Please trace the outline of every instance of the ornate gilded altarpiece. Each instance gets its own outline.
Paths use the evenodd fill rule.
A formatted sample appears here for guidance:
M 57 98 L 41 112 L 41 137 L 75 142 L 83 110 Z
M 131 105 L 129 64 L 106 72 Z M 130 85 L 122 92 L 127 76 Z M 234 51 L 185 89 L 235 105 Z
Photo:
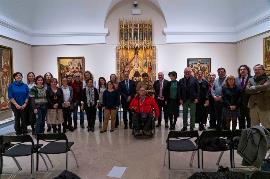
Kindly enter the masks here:
M 152 42 L 152 25 L 151 21 L 133 20 L 120 20 L 119 25 L 119 44 L 117 47 L 116 52 L 117 70 L 117 74 L 122 81 L 123 77 L 123 73 L 125 69 L 129 69 L 130 73 L 130 78 L 138 82 L 141 78 L 142 73 L 148 73 L 150 82 L 156 80 L 156 48 Z

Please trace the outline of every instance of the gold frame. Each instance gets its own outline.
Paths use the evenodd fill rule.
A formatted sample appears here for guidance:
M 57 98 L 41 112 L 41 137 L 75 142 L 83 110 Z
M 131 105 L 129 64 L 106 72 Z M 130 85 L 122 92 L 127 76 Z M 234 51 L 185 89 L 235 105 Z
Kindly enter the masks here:
M 72 77 L 75 73 L 79 72 L 81 75 L 82 80 L 83 78 L 83 77 L 85 70 L 85 58 L 83 57 L 57 57 L 58 76 L 59 84 L 61 84 L 62 77 L 68 75 L 72 75 Z M 81 69 L 76 70 L 77 66 L 72 66 L 72 68 L 75 67 L 75 70 L 73 71 L 72 71 L 69 69 L 66 69 L 69 71 L 64 72 L 64 75 L 63 72 L 60 71 L 65 69 L 61 69 L 61 65 L 63 65 L 64 68 L 66 67 L 68 68 L 67 65 L 67 64 L 71 64 L 69 63 L 74 61 L 75 60 L 79 60 L 78 64 L 79 62 L 81 65 Z
M 9 59 L 5 59 L 4 60 L 3 53 L 0 57 L 1 62 L 0 63 L 0 78 L 1 82 L 0 89 L 1 87 L 0 100 L 0 112 L 3 111 L 10 110 L 9 107 L 8 92 L 8 88 L 9 84 L 13 82 L 13 52 L 12 48 L 0 45 L 0 48 L 3 52 L 4 50 L 8 51 L 5 53 L 9 53 Z M 3 75 L 4 72 L 3 71 L 4 67 L 7 71 L 6 78 L 7 78 L 6 81 Z M 6 60 L 9 61 L 6 63 L 8 63 L 6 67 L 5 64 L 4 64 Z M 4 97 L 2 93 L 4 89 Z M 4 85 L 7 88 L 3 88 Z
M 270 36 L 263 39 L 263 64 L 265 68 L 265 71 L 267 75 L 270 75 Z

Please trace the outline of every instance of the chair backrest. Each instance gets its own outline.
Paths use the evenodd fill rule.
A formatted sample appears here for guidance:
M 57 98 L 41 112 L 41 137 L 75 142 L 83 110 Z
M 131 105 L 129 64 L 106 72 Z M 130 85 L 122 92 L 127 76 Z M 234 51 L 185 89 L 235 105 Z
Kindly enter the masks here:
M 232 136 L 232 131 L 228 130 L 222 130 L 220 131 L 212 130 L 210 131 L 203 131 L 199 138 L 199 143 L 198 141 L 199 147 L 200 149 L 205 150 L 218 150 L 222 151 L 224 149 L 225 151 L 230 144 L 231 144 Z
M 32 151 L 34 147 L 34 143 L 32 137 L 30 135 L 18 136 L 2 136 L 4 135 L 0 136 L 0 141 L 1 151 L 4 152 L 7 147 L 8 149 L 12 142 L 13 142 L 17 144 L 27 143 L 31 143 L 32 147 Z
M 68 142 L 67 136 L 63 133 L 59 133 L 61 134 L 37 134 L 37 141 L 41 140 L 51 142 L 51 141 L 55 141 L 64 140 Z
M 29 135 L 25 135 L 23 136 L 1 136 L 2 141 L 1 139 L 1 141 L 4 143 L 16 142 L 19 143 L 32 142 L 30 143 L 34 144 L 32 137 Z
M 171 139 L 169 138 L 194 138 L 194 137 L 198 138 L 199 136 L 198 131 L 170 131 L 167 138 L 167 141 Z

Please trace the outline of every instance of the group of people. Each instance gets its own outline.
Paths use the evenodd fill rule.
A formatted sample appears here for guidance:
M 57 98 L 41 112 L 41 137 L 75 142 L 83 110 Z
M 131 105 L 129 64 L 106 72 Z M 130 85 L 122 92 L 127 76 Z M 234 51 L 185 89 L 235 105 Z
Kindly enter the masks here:
M 260 124 L 270 129 L 270 119 L 269 115 L 270 105 L 270 79 L 265 75 L 265 70 L 263 65 L 258 64 L 253 67 L 255 75 L 252 77 L 250 74 L 250 68 L 246 65 L 241 65 L 238 70 L 238 78 L 231 75 L 226 76 L 226 72 L 225 68 L 218 68 L 218 77 L 212 73 L 208 76 L 204 77 L 203 72 L 199 71 L 195 74 L 192 73 L 192 69 L 188 67 L 184 69 L 184 77 L 177 82 L 177 74 L 175 71 L 169 72 L 169 81 L 165 79 L 162 72 L 158 72 L 158 79 L 152 84 L 147 73 L 142 74 L 142 81 L 138 82 L 129 79 L 129 70 L 125 69 L 122 81 L 118 81 L 116 74 L 111 74 L 108 83 L 104 77 L 100 77 L 96 86 L 92 73 L 88 71 L 85 72 L 83 77 L 78 73 L 64 77 L 61 81 L 61 85 L 58 84 L 58 80 L 49 72 L 44 75 L 35 76 L 33 72 L 27 73 L 27 84 L 22 82 L 23 75 L 19 71 L 13 74 L 14 81 L 9 85 L 8 94 L 13 112 L 15 117 L 15 130 L 17 135 L 26 134 L 28 125 L 31 125 L 33 133 L 45 133 L 45 121 L 47 124 L 47 132 L 53 131 L 55 133 L 77 130 L 78 112 L 80 117 L 80 127 L 85 129 L 84 122 L 84 111 L 86 114 L 88 125 L 87 127 L 88 131 L 94 131 L 97 111 L 98 113 L 100 132 L 103 133 L 107 131 L 109 119 L 111 122 L 111 132 L 119 126 L 119 119 L 118 110 L 121 103 L 123 113 L 124 129 L 133 128 L 139 133 L 143 114 L 151 114 L 152 118 L 157 118 L 157 127 L 161 127 L 162 115 L 162 110 L 165 122 L 165 128 L 169 128 L 174 131 L 179 114 L 180 104 L 183 109 L 183 124 L 182 131 L 186 131 L 188 126 L 188 114 L 190 110 L 190 130 L 194 130 L 195 123 L 199 123 L 199 130 L 204 130 L 210 113 L 210 124 L 209 128 L 216 129 L 230 129 L 232 121 L 232 130 L 236 129 L 238 119 L 240 129 Z M 148 121 L 144 121 L 145 126 L 144 131 L 149 132 L 151 123 Z

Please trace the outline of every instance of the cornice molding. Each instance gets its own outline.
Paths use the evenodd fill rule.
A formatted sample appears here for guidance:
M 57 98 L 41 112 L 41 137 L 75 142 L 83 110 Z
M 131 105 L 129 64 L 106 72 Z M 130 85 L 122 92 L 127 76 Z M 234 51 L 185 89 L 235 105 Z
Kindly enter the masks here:
M 270 10 L 263 13 L 259 16 L 255 18 L 249 20 L 239 25 L 234 28 L 226 28 L 206 27 L 173 27 L 168 24 L 168 27 L 164 29 L 164 33 L 166 36 L 166 43 L 173 43 L 196 42 L 230 42 L 234 43 L 241 40 L 245 39 L 270 30 L 270 26 L 268 25 L 270 22 Z M 32 45 L 42 45 L 81 44 L 85 44 L 106 43 L 105 38 L 108 33 L 108 29 L 102 27 L 102 29 L 96 29 L 91 31 L 81 32 L 62 32 L 34 31 L 30 29 L 12 21 L 6 18 L 0 16 L 0 27 L 1 31 L 0 35 L 26 43 Z

